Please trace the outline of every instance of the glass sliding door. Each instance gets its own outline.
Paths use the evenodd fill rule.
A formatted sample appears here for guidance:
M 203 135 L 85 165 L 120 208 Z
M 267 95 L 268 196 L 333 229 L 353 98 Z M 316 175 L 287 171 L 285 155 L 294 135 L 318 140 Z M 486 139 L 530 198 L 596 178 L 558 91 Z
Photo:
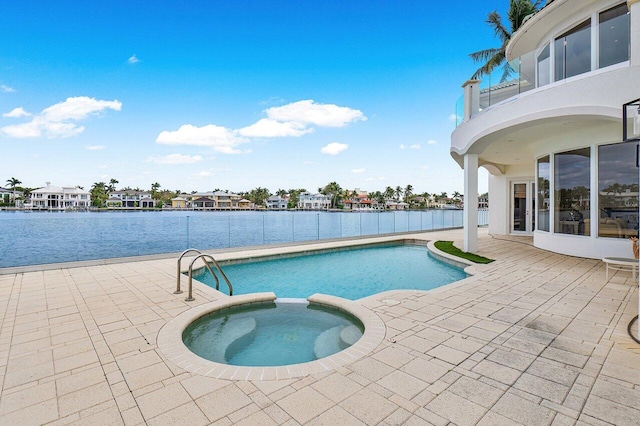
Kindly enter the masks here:
M 590 161 L 591 155 L 590 147 L 554 154 L 554 233 L 581 235 L 589 235 L 591 215 L 590 206 Z

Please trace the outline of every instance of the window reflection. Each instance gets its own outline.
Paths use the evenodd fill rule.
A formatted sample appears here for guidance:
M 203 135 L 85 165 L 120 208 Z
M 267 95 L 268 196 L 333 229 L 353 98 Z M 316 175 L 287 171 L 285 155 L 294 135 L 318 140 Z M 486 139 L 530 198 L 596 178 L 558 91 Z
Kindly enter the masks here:
M 589 19 L 575 27 L 555 40 L 555 79 L 556 81 L 571 77 L 591 70 L 591 35 L 590 26 L 591 20 Z
M 537 229 L 543 231 L 550 231 L 550 219 L 549 215 L 550 209 L 550 156 L 546 156 L 539 159 L 537 167 L 538 175 L 537 193 L 538 207 L 538 212 Z
M 630 28 L 628 10 L 626 2 L 599 14 L 599 67 L 602 68 L 611 65 L 629 60 L 630 36 L 629 32 Z
M 563 234 L 584 235 L 589 235 L 590 217 L 590 148 L 583 148 L 554 155 L 554 232 Z
M 543 49 L 537 59 L 537 67 L 538 75 L 537 73 L 538 81 L 538 87 L 549 84 L 551 82 L 550 69 L 550 46 L 548 43 Z
M 638 170 L 635 165 L 636 151 L 636 142 L 631 142 L 598 146 L 598 194 L 600 215 L 597 234 L 601 237 L 626 238 L 638 235 Z

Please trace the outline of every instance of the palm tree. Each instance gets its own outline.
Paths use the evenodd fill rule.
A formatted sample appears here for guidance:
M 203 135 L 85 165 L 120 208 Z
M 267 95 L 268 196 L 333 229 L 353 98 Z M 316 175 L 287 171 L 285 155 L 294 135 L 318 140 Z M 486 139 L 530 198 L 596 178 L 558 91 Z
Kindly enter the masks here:
M 112 192 L 116 190 L 115 184 L 119 183 L 119 181 L 113 178 L 111 178 L 108 186 L 107 189 L 108 192 Z
M 389 201 L 389 200 L 393 199 L 395 192 L 393 188 L 389 186 L 388 185 L 383 193 L 383 195 L 385 199 L 385 201 Z
M 153 199 L 156 199 L 157 195 L 157 190 L 160 189 L 161 185 L 157 182 L 156 182 L 151 185 L 151 194 Z
M 319 188 L 320 190 L 319 192 L 330 197 L 331 201 L 331 207 L 334 208 L 336 207 L 342 195 L 343 191 L 339 184 L 335 182 L 331 182 L 323 188 Z
M 403 189 L 401 186 L 397 186 L 394 192 L 396 196 L 396 201 L 398 201 L 399 202 L 403 194 Z
M 485 75 L 489 75 L 496 68 L 503 65 L 503 71 L 501 82 L 505 81 L 513 71 L 508 62 L 505 62 L 506 56 L 506 47 L 510 40 L 514 32 L 518 30 L 523 23 L 526 17 L 538 11 L 540 7 L 541 0 L 510 0 L 507 15 L 511 28 L 505 27 L 499 14 L 495 10 L 487 15 L 486 21 L 494 30 L 494 34 L 499 38 L 502 43 L 500 47 L 481 50 L 468 55 L 476 62 L 485 62 L 473 75 L 471 79 L 477 79 Z
M 14 202 L 15 202 L 16 194 L 16 187 L 22 183 L 20 180 L 14 177 L 12 177 L 6 181 L 10 189 L 11 188 L 12 189 Z
M 108 187 L 105 182 L 95 182 L 92 186 L 90 192 L 91 194 L 92 204 L 97 207 L 103 207 L 108 197 L 107 192 Z
M 409 184 L 404 188 L 404 201 L 410 204 L 413 196 L 413 186 Z

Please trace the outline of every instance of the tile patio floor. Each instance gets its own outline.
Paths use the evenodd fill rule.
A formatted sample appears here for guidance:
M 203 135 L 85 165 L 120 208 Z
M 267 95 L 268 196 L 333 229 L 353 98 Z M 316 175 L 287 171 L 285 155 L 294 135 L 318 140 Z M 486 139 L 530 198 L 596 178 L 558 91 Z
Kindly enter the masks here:
M 279 424 L 348 425 L 368 424 L 454 425 L 640 425 L 640 347 L 626 335 L 626 325 L 638 310 L 638 285 L 627 272 L 618 272 L 605 284 L 605 267 L 601 261 L 563 256 L 532 248 L 530 238 L 493 239 L 482 230 L 479 253 L 497 260 L 492 264 L 475 267 L 477 274 L 460 285 L 447 286 L 430 292 L 398 291 L 361 299 L 361 303 L 373 311 L 387 324 L 386 339 L 368 356 L 335 370 L 296 379 L 264 381 L 227 381 L 189 373 L 164 358 L 156 343 L 159 330 L 171 319 L 190 308 L 224 296 L 196 287 L 196 302 L 186 303 L 183 295 L 175 295 L 175 258 L 0 275 L 0 425 L 34 424 L 267 425 Z M 417 234 L 410 238 L 453 239 L 460 247 L 461 230 Z

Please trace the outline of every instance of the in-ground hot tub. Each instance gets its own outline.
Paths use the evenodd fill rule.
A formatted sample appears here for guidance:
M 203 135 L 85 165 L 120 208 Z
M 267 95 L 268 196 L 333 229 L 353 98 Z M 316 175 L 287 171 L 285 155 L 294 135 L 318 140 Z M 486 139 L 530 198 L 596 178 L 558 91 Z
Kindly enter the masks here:
M 182 337 L 185 344 L 192 352 L 205 359 L 224 364 L 250 366 L 279 366 L 309 362 L 335 354 L 355 344 L 363 336 L 364 326 L 356 317 L 338 309 L 324 305 L 312 304 L 302 299 L 275 300 L 257 304 L 247 304 L 216 311 L 199 318 L 185 329 Z
M 368 354 L 382 343 L 386 330 L 383 321 L 373 312 L 359 303 L 333 296 L 317 294 L 308 298 L 308 303 L 292 303 L 288 301 L 277 301 L 274 293 L 255 293 L 230 297 L 224 296 L 219 300 L 190 309 L 174 318 L 161 329 L 157 339 L 158 347 L 168 361 L 189 372 L 209 377 L 237 380 L 272 380 L 299 377 L 328 371 L 354 362 Z M 282 329 L 274 335 L 269 334 L 261 335 L 260 329 L 270 328 L 269 323 L 279 324 L 274 329 Z M 252 355 L 244 350 L 258 342 L 257 351 Z M 303 326 L 304 321 L 312 324 Z

